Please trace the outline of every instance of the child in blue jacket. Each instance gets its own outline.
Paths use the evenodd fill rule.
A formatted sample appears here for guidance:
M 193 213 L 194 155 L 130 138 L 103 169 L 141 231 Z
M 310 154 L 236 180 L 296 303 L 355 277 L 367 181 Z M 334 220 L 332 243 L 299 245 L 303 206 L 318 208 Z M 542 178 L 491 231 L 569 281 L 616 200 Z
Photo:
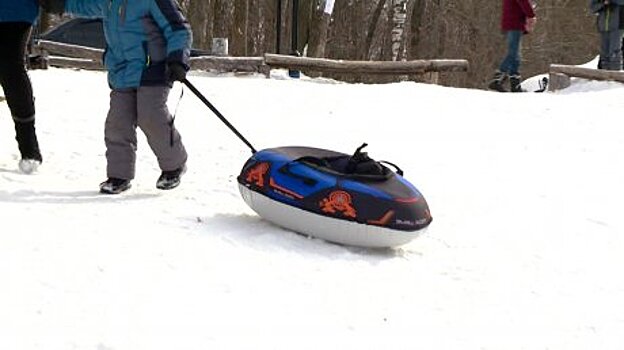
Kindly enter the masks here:
M 150 147 L 156 156 L 162 172 L 155 187 L 165 190 L 179 186 L 181 176 L 186 169 L 187 153 L 167 107 L 166 102 L 173 82 L 184 80 L 189 67 L 189 59 L 192 36 L 189 24 L 182 14 L 175 0 L 42 0 L 42 5 L 52 12 L 60 13 L 64 11 L 78 16 L 102 18 L 107 47 L 104 56 L 104 63 L 108 72 L 108 81 L 111 88 L 110 107 L 105 124 L 105 138 L 108 179 L 100 184 L 100 193 L 117 194 L 130 188 L 135 172 L 137 141 L 136 126 L 143 131 Z
M 37 0 L 0 0 L 0 82 L 15 125 L 16 138 L 21 156 L 19 163 L 19 169 L 24 173 L 28 174 L 34 172 L 42 162 L 42 157 L 40 151 L 35 129 L 35 109 L 32 85 L 25 68 L 25 60 L 26 46 L 29 39 L 33 23 L 39 15 Z

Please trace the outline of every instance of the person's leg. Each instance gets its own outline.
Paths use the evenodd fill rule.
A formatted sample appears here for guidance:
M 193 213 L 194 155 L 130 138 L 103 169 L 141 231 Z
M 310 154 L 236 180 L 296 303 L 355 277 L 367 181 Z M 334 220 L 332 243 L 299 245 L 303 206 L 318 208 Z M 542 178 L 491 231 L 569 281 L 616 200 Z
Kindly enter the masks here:
M 508 54 L 504 63 L 505 65 L 505 71 L 509 73 L 510 92 L 522 92 L 523 90 L 521 87 L 521 77 L 519 73 L 520 64 L 521 60 L 520 55 L 520 47 L 522 36 L 523 35 L 522 31 L 510 31 L 508 35 Z
M 24 22 L 2 22 L 0 26 L 0 63 L 0 81 L 15 124 L 16 137 L 22 160 L 31 160 L 38 164 L 42 161 L 35 129 L 35 110 L 32 86 L 25 68 L 25 53 L 26 45 L 30 35 L 31 29 L 30 23 Z M 24 169 L 32 172 L 34 168 Z
M 608 69 L 609 63 L 609 59 L 608 57 L 610 49 L 609 50 L 610 42 L 610 37 L 609 32 L 603 32 L 598 33 L 600 34 L 600 53 L 599 58 L 598 69 L 604 69 L 602 70 Z
M 624 50 L 624 31 L 621 31 L 622 38 L 621 39 L 620 43 L 621 51 Z M 624 52 L 621 52 L 623 59 L 623 64 L 622 69 L 624 69 Z M 624 15 L 624 8 L 621 13 Z
M 624 55 L 622 51 L 623 47 L 622 46 L 622 42 L 624 35 L 624 30 L 619 29 L 621 30 L 615 31 L 617 32 L 615 38 L 612 39 L 617 41 L 616 42 L 616 61 L 618 65 L 618 66 L 617 70 L 621 70 L 623 65 L 624 65 Z
M 622 66 L 622 30 L 612 30 L 614 31 L 604 32 L 603 47 L 604 58 L 602 64 L 602 68 L 609 70 L 620 70 Z
M 170 88 L 162 86 L 148 86 L 139 88 L 138 93 L 137 110 L 138 115 L 137 122 L 139 127 L 145 134 L 149 145 L 157 158 L 159 166 L 162 171 L 169 171 L 177 169 L 185 165 L 187 158 L 187 153 L 181 139 L 181 137 L 174 124 L 170 113 L 166 104 Z
M 507 55 L 501 65 L 500 70 L 509 74 L 510 75 L 515 75 L 519 74 L 520 58 L 520 44 L 522 36 L 522 31 L 508 31 L 507 34 Z
M 158 86 L 139 87 L 138 98 L 138 125 L 145 134 L 149 145 L 156 156 L 162 172 L 156 184 L 157 188 L 162 189 L 171 189 L 177 187 L 180 182 L 180 178 L 186 169 L 187 153 L 167 107 L 166 103 L 170 88 Z
M 492 90 L 503 92 L 507 91 L 504 86 L 510 75 L 517 73 L 519 62 L 519 41 L 523 32 L 517 31 L 507 31 L 505 34 L 507 45 L 507 50 L 506 55 L 490 82 L 489 87 Z
M 107 174 L 108 178 L 112 178 L 130 180 L 134 178 L 135 172 L 137 141 L 136 128 L 137 94 L 136 90 L 127 89 L 129 90 L 112 90 L 110 96 L 110 107 L 105 124 L 105 137 L 107 168 Z

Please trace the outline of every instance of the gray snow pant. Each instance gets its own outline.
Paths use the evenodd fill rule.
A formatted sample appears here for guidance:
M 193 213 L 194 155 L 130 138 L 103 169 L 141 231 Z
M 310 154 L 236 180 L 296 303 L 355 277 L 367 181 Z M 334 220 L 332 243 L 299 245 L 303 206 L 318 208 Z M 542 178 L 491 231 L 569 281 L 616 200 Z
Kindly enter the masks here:
M 187 160 L 187 153 L 182 143 L 180 135 L 173 124 L 172 118 L 166 104 L 170 88 L 165 86 L 147 86 L 134 89 L 112 90 L 110 97 L 110 108 L 105 125 L 105 137 L 107 168 L 107 174 L 109 178 L 133 179 L 135 175 L 135 168 L 137 144 L 137 126 L 142 130 L 152 151 L 156 155 L 159 166 L 162 171 L 174 170 L 184 165 Z

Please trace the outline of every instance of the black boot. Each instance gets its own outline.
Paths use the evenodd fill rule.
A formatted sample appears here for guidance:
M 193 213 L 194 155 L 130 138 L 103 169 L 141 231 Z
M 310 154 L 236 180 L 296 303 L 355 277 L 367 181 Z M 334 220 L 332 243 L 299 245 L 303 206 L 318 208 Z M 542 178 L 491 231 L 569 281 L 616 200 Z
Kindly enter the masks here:
M 505 83 L 508 78 L 508 74 L 504 72 L 498 71 L 497 70 L 493 77 L 488 86 L 489 89 L 494 91 L 503 92 L 507 92 L 507 91 L 504 86 Z
M 522 89 L 521 84 L 521 76 L 519 75 L 513 75 L 509 77 L 510 84 L 510 88 L 511 92 L 524 92 L 526 91 Z
M 175 188 L 180 184 L 181 177 L 186 171 L 186 166 L 184 165 L 179 168 L 174 170 L 168 171 L 162 171 L 161 175 L 158 179 L 156 185 L 157 188 L 163 190 L 167 190 Z
M 118 194 L 127 190 L 132 187 L 131 186 L 130 180 L 123 179 L 117 178 L 109 178 L 100 184 L 100 193 L 107 194 Z

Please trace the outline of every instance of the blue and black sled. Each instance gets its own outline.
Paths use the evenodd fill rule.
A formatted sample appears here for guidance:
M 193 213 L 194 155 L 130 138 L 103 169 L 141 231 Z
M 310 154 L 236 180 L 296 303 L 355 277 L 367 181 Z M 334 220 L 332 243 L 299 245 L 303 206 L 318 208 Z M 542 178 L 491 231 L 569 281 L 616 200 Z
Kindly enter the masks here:
M 307 147 L 281 147 L 256 151 L 250 143 L 187 80 L 184 83 L 251 149 L 252 155 L 245 163 L 238 177 L 239 190 L 246 203 L 263 218 L 281 227 L 306 235 L 345 245 L 378 248 L 396 247 L 408 243 L 425 231 L 432 220 L 428 204 L 418 189 L 404 178 L 401 170 L 391 163 L 375 161 L 362 151 L 366 144 L 359 147 L 352 155 L 323 149 Z M 395 169 L 390 169 L 387 164 Z

